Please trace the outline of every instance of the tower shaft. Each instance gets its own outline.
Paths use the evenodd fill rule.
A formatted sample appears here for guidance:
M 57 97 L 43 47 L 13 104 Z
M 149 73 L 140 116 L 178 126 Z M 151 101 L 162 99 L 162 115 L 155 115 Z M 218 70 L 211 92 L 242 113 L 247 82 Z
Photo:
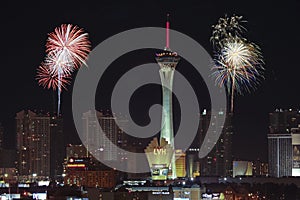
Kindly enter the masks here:
M 161 68 L 160 71 L 159 70 L 162 86 L 163 105 L 162 116 L 162 121 L 161 125 L 160 144 L 164 138 L 171 146 L 173 150 L 174 151 L 175 151 L 174 142 L 173 119 L 172 100 L 172 88 L 173 84 L 174 68 Z M 172 157 L 170 165 L 172 174 L 171 178 L 173 179 L 177 178 L 176 171 L 176 165 L 175 152 Z
M 174 135 L 173 126 L 172 105 L 172 90 L 173 82 L 174 70 L 169 68 L 165 69 L 160 69 L 160 72 L 159 70 L 162 86 L 163 107 L 162 113 L 161 132 L 160 139 L 161 141 L 163 137 L 166 139 L 168 143 L 174 147 Z

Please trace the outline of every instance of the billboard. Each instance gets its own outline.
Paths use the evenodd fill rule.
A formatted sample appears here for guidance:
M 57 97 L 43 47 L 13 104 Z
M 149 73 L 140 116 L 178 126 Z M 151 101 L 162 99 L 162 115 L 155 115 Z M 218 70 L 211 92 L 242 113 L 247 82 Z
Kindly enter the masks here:
M 296 169 L 300 169 L 300 145 L 293 145 L 293 168 Z
M 292 176 L 296 176 L 299 177 L 300 175 L 300 144 L 294 144 L 293 147 L 293 161 L 292 165 L 293 163 L 292 172 Z
M 5 200 L 16 199 L 20 199 L 21 197 L 21 195 L 19 194 L 3 194 L 1 195 L 0 196 L 0 200 Z
M 252 170 L 253 172 L 252 166 L 252 162 L 244 161 L 233 161 L 233 177 L 240 176 L 252 176 Z
M 47 193 L 33 193 L 32 198 L 35 200 L 46 200 L 47 198 Z
M 224 200 L 225 198 L 224 194 L 222 193 L 202 193 L 202 200 L 214 200 L 212 199 L 220 200 Z
M 152 180 L 166 180 L 168 175 L 169 170 L 168 167 L 155 167 L 155 166 L 151 168 L 151 172 Z

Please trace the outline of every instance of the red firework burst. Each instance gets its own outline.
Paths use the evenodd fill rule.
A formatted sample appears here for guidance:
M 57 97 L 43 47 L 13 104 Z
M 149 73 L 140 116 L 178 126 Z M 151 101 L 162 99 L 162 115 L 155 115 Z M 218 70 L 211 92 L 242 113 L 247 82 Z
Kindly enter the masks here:
M 59 78 L 57 73 L 52 73 L 50 69 L 42 64 L 42 65 L 38 67 L 37 71 L 36 80 L 38 80 L 38 84 L 46 89 L 50 89 L 51 87 L 54 91 L 55 90 L 59 87 L 59 82 L 61 83 L 60 86 L 62 88 L 58 88 L 61 90 L 63 87 L 63 89 L 67 89 L 65 86 L 70 84 L 70 75 L 66 74 L 62 74 L 60 78 Z
M 54 32 L 50 33 L 46 45 L 46 53 L 54 53 L 57 55 L 57 59 L 63 62 L 67 62 L 72 61 L 74 69 L 78 69 L 82 64 L 86 64 L 85 62 L 90 51 L 90 42 L 88 39 L 88 34 L 84 32 L 84 30 L 76 26 L 69 24 L 63 24 L 59 27 L 55 28 Z

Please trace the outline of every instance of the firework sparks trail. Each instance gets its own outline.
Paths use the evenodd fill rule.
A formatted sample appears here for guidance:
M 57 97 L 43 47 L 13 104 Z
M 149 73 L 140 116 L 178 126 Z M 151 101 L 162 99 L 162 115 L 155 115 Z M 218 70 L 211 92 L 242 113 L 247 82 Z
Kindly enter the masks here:
M 70 24 L 63 24 L 59 27 L 55 28 L 54 32 L 50 33 L 46 45 L 46 52 L 47 54 L 44 63 L 38 69 L 37 74 L 37 78 L 39 85 L 41 85 L 45 88 L 49 89 L 51 88 L 58 91 L 58 116 L 60 112 L 61 97 L 61 93 L 62 89 L 66 89 L 66 85 L 70 83 L 71 75 L 73 71 L 78 69 L 82 64 L 86 65 L 86 60 L 90 51 L 90 42 L 88 39 L 88 34 L 78 27 Z
M 213 26 L 214 30 L 211 39 L 214 45 L 215 55 L 215 66 L 211 69 L 215 72 L 211 73 L 215 78 L 215 83 L 221 87 L 223 86 L 227 88 L 228 97 L 230 100 L 230 111 L 233 112 L 235 91 L 239 94 L 243 94 L 243 92 L 250 92 L 255 89 L 263 77 L 262 73 L 265 69 L 261 66 L 264 64 L 260 49 L 257 45 L 249 41 L 241 36 L 243 30 L 247 30 L 242 26 L 240 24 L 242 17 L 234 16 L 230 18 L 226 17 L 224 18 L 220 18 L 217 25 Z

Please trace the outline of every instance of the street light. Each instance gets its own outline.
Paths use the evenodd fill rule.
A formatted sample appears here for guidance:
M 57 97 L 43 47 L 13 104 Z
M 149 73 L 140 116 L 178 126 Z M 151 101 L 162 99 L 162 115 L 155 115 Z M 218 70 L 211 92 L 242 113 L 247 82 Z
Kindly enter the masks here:
M 32 177 L 32 182 L 35 182 L 36 180 L 37 175 L 38 174 L 34 173 L 32 175 L 33 179 Z

